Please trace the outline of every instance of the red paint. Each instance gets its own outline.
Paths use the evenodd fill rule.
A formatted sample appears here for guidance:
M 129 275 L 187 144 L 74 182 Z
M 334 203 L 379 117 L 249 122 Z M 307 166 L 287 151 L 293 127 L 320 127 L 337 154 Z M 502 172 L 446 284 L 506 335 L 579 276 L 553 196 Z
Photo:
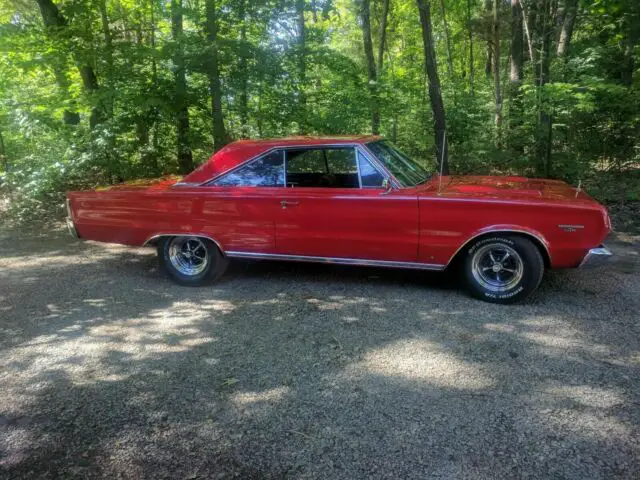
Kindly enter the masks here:
M 537 238 L 549 254 L 551 267 L 576 267 L 589 249 L 600 245 L 610 231 L 610 223 L 605 208 L 585 194 L 560 181 L 531 179 L 520 177 L 436 177 L 423 185 L 383 193 L 383 189 L 362 189 L 257 187 L 177 186 L 175 178 L 133 182 L 94 191 L 68 192 L 74 223 L 81 238 L 140 246 L 156 234 L 202 234 L 215 239 L 224 251 L 250 252 L 399 261 L 446 265 L 465 243 L 476 236 L 487 232 L 513 230 L 528 233 Z M 359 145 L 372 141 L 375 137 L 335 137 L 331 138 L 298 138 L 236 142 L 216 153 L 210 161 L 183 179 L 181 183 L 201 183 L 273 148 L 286 146 Z M 584 225 L 574 232 L 568 232 L 557 225 Z M 283 209 L 281 201 L 289 202 Z

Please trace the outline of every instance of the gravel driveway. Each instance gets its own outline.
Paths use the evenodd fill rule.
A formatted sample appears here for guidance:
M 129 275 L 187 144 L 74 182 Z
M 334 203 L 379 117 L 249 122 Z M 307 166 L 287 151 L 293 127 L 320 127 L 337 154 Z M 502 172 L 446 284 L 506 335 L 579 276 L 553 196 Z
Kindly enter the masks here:
M 234 263 L 220 284 L 200 289 L 180 287 L 158 274 L 154 251 L 78 242 L 56 231 L 40 237 L 0 230 L 0 477 L 5 478 L 362 478 L 640 478 L 640 239 L 621 236 L 611 245 L 617 256 L 607 267 L 590 271 L 550 272 L 537 295 L 522 306 L 496 306 L 471 299 L 444 275 L 347 267 L 270 263 Z

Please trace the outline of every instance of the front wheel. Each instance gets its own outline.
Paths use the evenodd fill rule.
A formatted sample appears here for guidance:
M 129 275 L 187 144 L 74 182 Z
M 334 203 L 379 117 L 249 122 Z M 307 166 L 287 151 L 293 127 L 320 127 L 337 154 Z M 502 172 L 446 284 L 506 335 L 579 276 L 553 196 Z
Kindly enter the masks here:
M 544 272 L 544 261 L 538 247 L 529 240 L 523 237 L 510 235 L 497 235 L 481 239 L 473 243 L 467 250 L 464 261 L 464 274 L 467 286 L 473 296 L 489 302 L 503 304 L 513 303 L 522 300 L 536 290 L 542 279 Z
M 174 281 L 182 285 L 191 286 L 199 286 L 214 282 L 223 274 L 229 262 L 214 243 L 206 238 L 190 236 L 164 237 L 158 245 L 158 255 L 161 266 Z

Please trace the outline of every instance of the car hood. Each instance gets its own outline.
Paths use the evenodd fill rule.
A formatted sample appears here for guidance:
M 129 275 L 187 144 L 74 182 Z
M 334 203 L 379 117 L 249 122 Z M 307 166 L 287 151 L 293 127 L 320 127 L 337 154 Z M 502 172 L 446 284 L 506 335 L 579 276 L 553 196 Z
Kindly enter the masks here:
M 437 193 L 441 196 L 507 199 L 537 199 L 578 202 L 594 202 L 585 192 L 562 181 L 545 179 L 533 179 L 525 177 L 485 176 L 444 176 L 442 177 L 435 177 L 423 187 L 422 193 Z

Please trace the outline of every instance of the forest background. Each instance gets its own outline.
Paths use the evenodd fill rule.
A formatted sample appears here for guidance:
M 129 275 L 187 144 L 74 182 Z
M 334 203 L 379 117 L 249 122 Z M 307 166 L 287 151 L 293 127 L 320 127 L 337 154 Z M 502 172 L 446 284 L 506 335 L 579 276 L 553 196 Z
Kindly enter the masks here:
M 614 211 L 617 228 L 637 229 L 640 205 L 640 81 L 637 69 L 640 34 L 640 0 L 136 0 L 0 0 L 0 211 L 7 222 L 56 219 L 63 211 L 64 191 L 188 171 L 207 160 L 212 152 L 237 139 L 292 135 L 381 134 L 434 172 L 442 158 L 445 170 L 453 174 L 514 174 L 562 179 L 582 186 Z

